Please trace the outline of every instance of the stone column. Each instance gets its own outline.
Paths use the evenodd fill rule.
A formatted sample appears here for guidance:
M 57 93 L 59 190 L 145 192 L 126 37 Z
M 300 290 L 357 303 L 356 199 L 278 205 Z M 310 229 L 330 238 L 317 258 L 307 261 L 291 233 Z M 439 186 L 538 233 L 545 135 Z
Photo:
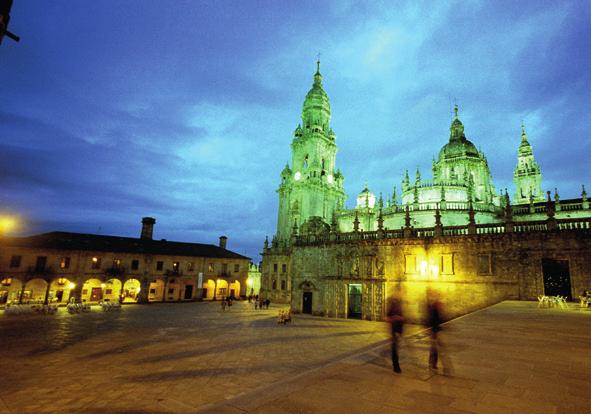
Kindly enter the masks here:
M 144 304 L 148 303 L 149 288 L 150 284 L 150 280 L 146 277 L 142 277 L 140 280 L 140 291 L 138 295 L 137 296 L 137 303 L 141 303 Z

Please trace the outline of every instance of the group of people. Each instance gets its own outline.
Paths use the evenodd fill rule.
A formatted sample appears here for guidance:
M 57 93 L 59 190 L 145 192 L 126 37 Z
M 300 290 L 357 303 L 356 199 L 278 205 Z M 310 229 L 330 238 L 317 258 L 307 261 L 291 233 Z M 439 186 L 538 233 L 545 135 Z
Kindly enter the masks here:
M 442 328 L 442 323 L 444 322 L 443 307 L 438 292 L 432 289 L 427 289 L 425 326 L 429 329 L 430 344 L 429 349 L 429 368 L 433 371 L 437 370 L 441 352 L 442 345 L 440 335 Z M 403 328 L 405 320 L 402 305 L 403 293 L 401 287 L 397 287 L 389 302 L 386 319 L 391 325 L 391 332 L 392 336 L 391 349 L 392 366 L 395 373 L 401 373 L 401 369 L 399 361 L 399 342 L 403 332 Z M 451 367 L 448 361 L 442 361 L 444 366 L 444 372 L 449 372 Z

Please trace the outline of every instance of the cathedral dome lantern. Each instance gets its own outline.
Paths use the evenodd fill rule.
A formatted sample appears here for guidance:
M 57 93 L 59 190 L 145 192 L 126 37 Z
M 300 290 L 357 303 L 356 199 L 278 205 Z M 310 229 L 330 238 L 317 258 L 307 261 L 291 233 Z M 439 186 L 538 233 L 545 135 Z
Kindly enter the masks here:
M 328 97 L 322 86 L 322 76 L 319 69 L 320 63 L 321 62 L 317 61 L 317 70 L 314 76 L 314 82 L 312 87 L 307 94 L 303 105 L 302 118 L 304 129 L 311 129 L 316 132 L 327 132 L 329 128 L 329 124 L 331 116 L 330 105 Z
M 375 205 L 376 199 L 375 195 L 369 190 L 367 184 L 366 184 L 364 189 L 360 192 L 357 198 L 357 203 L 356 207 L 357 209 L 364 208 L 368 208 L 373 209 Z
M 458 116 L 458 108 L 457 104 L 454 108 L 455 115 L 450 128 L 450 137 L 449 141 L 441 150 L 439 154 L 439 160 L 466 156 L 480 158 L 480 153 L 474 144 L 466 138 L 464 131 L 464 127 Z

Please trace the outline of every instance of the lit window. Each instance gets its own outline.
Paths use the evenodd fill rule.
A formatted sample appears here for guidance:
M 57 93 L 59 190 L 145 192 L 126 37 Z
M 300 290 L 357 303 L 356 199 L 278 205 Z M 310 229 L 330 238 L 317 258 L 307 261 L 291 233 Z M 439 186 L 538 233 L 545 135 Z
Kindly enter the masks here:
M 101 258 L 97 257 L 92 257 L 91 260 L 91 268 L 94 269 L 100 269 L 101 262 Z
M 177 272 L 179 271 L 180 263 L 178 262 L 173 262 L 172 266 L 173 270 L 173 272 Z
M 70 266 L 70 257 L 62 257 L 60 260 L 60 262 L 59 267 L 62 269 L 68 269 Z
M 121 266 L 121 261 L 122 260 L 114 258 L 116 259 L 113 259 L 113 268 L 117 269 L 118 268 Z
M 408 274 L 413 274 L 417 273 L 416 255 L 405 255 L 405 273 Z
M 214 272 L 214 265 L 213 263 L 209 263 L 208 266 L 208 272 L 210 273 Z
M 440 273 L 446 275 L 453 275 L 454 271 L 453 254 L 442 254 L 441 257 L 440 269 Z

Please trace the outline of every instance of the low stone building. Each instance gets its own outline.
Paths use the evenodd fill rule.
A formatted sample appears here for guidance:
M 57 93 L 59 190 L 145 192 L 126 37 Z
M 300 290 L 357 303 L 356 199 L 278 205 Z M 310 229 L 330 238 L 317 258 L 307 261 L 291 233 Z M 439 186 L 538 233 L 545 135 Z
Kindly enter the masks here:
M 246 295 L 250 259 L 226 249 L 227 237 L 221 236 L 218 245 L 157 240 L 152 238 L 155 219 L 146 216 L 142 221 L 141 238 L 135 238 L 63 232 L 53 232 L 26 237 L 0 237 L 0 304 L 11 303 L 43 302 L 50 303 L 117 301 L 125 303 L 137 303 L 172 301 L 213 300 L 230 295 L 237 297 Z

